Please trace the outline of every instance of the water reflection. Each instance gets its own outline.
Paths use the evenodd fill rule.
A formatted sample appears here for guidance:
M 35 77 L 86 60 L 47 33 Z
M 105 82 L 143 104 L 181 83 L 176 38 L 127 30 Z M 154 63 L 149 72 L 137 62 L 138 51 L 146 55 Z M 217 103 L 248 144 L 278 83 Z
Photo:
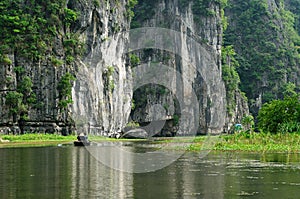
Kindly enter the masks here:
M 72 191 L 72 198 L 107 198 L 109 199 L 114 198 L 118 198 L 122 199 L 127 198 L 133 198 L 133 176 L 126 173 L 111 169 L 98 162 L 95 158 L 91 156 L 89 152 L 83 147 L 76 147 L 72 152 L 72 184 L 73 182 Z M 101 154 L 105 156 L 111 156 L 108 152 L 107 154 Z
M 182 153 L 181 151 L 168 150 L 161 145 L 162 147 L 155 146 L 148 143 L 142 142 L 143 144 L 137 142 L 133 143 L 119 143 L 107 142 L 109 143 L 86 147 L 89 153 L 100 162 L 109 167 L 123 172 L 136 173 L 142 173 L 156 171 L 169 165 L 181 157 Z
M 187 153 L 172 164 L 160 170 L 144 173 L 127 173 L 112 169 L 104 165 L 95 159 L 85 147 L 64 146 L 64 147 L 19 148 L 11 149 L 0 149 L 0 198 L 105 198 L 111 199 L 140 198 L 146 199 L 188 198 L 215 198 L 219 199 L 226 198 L 298 198 L 300 185 L 300 154 L 267 154 L 215 152 L 200 160 L 198 153 Z M 95 149 L 98 154 L 103 156 L 113 164 L 119 159 L 125 164 L 136 165 L 137 160 L 132 157 L 110 152 L 111 147 L 100 146 Z M 146 146 L 142 150 L 134 145 L 123 145 L 125 151 L 146 151 L 152 147 Z
M 70 196 L 70 189 L 71 185 L 69 168 L 71 168 L 71 157 L 69 151 L 60 152 L 63 150 L 56 148 L 17 148 L 15 149 L 0 149 L 0 163 L 1 167 L 0 174 L 0 192 L 1 198 L 61 198 Z M 61 189 L 65 192 L 56 191 Z

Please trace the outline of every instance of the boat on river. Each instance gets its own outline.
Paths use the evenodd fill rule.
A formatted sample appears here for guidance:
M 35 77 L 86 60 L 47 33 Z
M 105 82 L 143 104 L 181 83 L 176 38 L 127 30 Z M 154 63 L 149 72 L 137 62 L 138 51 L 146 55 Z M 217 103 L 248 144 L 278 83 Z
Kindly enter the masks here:
M 84 143 L 84 141 L 80 141 L 76 140 L 75 142 L 74 140 L 74 146 L 89 146 L 90 144 L 90 142 L 89 141 L 85 141 Z
M 88 137 L 86 135 L 82 134 L 81 134 L 77 136 L 77 140 L 75 141 L 74 142 L 74 146 L 88 146 L 90 145 L 90 141 L 88 141 Z

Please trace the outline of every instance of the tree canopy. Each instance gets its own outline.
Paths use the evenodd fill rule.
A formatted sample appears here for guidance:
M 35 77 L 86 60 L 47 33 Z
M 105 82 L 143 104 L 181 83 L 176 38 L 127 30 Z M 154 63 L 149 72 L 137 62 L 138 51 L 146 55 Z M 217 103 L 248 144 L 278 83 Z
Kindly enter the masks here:
M 259 122 L 258 123 L 259 128 L 264 132 L 276 133 L 299 132 L 300 132 L 300 106 L 299 95 L 295 95 L 287 97 L 283 100 L 274 100 L 268 103 L 264 104 L 262 108 L 260 109 L 258 117 Z

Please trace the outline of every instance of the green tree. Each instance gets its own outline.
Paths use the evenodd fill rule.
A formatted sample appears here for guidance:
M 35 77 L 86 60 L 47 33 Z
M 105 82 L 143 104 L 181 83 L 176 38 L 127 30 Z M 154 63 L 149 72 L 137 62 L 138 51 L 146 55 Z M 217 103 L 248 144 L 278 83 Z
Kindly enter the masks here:
M 19 114 L 26 109 L 25 105 L 22 102 L 23 98 L 23 94 L 16 91 L 11 91 L 9 92 L 8 92 L 5 98 L 6 101 L 5 102 L 8 107 L 9 105 L 10 114 L 12 114 L 13 118 L 13 122 L 16 122 L 17 120 L 17 115 Z
M 296 89 L 296 85 L 294 83 L 290 83 L 291 82 L 284 84 L 284 85 L 281 92 L 284 96 L 293 96 L 297 95 L 297 94 L 295 90 Z
M 251 132 L 254 126 L 254 117 L 251 115 L 247 115 L 245 116 L 244 116 L 242 120 L 242 124 L 245 128 L 245 129 L 250 131 Z
M 278 133 L 282 130 L 283 127 L 286 127 L 293 124 L 298 124 L 300 127 L 300 106 L 299 95 L 295 95 L 291 97 L 290 96 L 285 98 L 284 100 L 274 100 L 270 102 L 263 105 L 259 112 L 258 117 L 258 126 L 263 132 Z M 290 129 L 293 131 L 299 131 L 300 129 Z

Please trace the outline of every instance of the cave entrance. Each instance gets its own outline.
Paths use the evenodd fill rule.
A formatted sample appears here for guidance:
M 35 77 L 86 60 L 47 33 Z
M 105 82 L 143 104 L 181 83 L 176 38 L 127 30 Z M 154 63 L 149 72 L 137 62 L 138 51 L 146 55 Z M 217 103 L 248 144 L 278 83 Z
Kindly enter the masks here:
M 133 96 L 132 105 L 132 109 L 130 114 L 131 122 L 128 123 L 135 124 L 131 127 L 138 127 L 144 129 L 148 134 L 148 136 L 155 137 L 161 136 L 168 137 L 175 136 L 178 129 L 178 125 L 180 117 L 180 109 L 179 104 L 176 98 L 171 91 L 167 88 L 161 85 L 155 84 L 148 84 L 138 88 L 138 89 L 134 91 Z

